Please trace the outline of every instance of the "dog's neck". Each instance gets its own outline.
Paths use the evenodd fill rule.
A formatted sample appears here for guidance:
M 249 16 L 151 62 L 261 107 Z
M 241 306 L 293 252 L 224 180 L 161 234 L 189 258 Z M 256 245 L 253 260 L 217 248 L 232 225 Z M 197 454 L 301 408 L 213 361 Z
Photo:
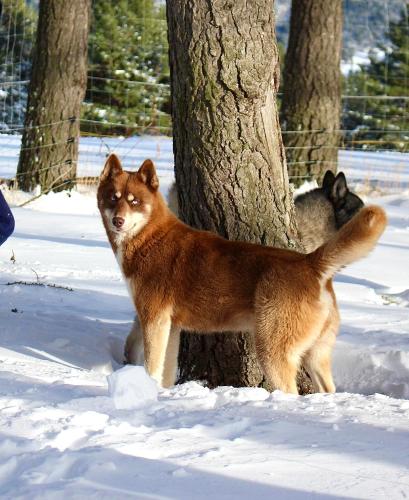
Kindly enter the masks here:
M 117 258 L 123 273 L 126 277 L 136 271 L 136 263 L 142 264 L 145 259 L 149 257 L 150 251 L 155 247 L 160 244 L 165 236 L 173 226 L 181 223 L 168 208 L 165 202 L 159 193 L 158 198 L 153 206 L 146 225 L 141 228 L 139 232 L 128 237 L 126 236 L 122 239 L 118 241 L 116 234 L 109 230 L 107 230 L 108 237 L 112 248 Z M 105 224 L 106 229 L 108 224 Z

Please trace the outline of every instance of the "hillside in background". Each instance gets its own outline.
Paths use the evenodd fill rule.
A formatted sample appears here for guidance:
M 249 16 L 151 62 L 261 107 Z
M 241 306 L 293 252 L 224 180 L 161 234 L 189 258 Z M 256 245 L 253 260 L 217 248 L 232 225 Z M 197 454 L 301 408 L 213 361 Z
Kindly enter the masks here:
M 371 0 L 370 2 L 361 0 L 344 0 L 344 59 L 349 59 L 355 52 L 369 49 L 381 42 L 387 42 L 386 35 L 389 23 L 398 20 L 403 9 L 407 8 L 407 0 Z M 287 43 L 289 28 L 289 21 L 291 9 L 291 0 L 276 0 L 277 25 L 276 27 L 278 40 L 286 46 Z

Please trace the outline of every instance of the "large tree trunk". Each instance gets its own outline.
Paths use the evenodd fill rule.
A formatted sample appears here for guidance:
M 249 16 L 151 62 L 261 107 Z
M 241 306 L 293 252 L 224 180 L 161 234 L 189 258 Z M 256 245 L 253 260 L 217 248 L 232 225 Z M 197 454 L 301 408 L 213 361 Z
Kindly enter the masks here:
M 285 60 L 284 79 L 284 92 L 281 117 L 281 122 L 288 163 L 290 180 L 296 185 L 313 178 L 320 180 L 327 169 L 336 171 L 338 153 L 341 104 L 341 79 L 340 68 L 342 37 L 342 0 L 292 0 L 290 31 L 288 46 Z
M 40 184 L 43 191 L 58 189 L 69 186 L 75 177 L 78 152 L 80 106 L 85 94 L 87 78 L 87 47 L 91 0 L 73 0 L 69 1 L 51 0 L 41 0 L 29 91 L 24 133 L 22 139 L 22 146 L 18 168 L 18 185 L 24 190 L 28 191 Z
M 167 9 L 170 55 L 175 170 L 180 215 L 184 221 L 198 228 L 214 231 L 231 240 L 242 240 L 283 247 L 296 247 L 297 232 L 295 226 L 292 198 L 289 192 L 284 150 L 281 137 L 275 98 L 279 82 L 279 63 L 274 28 L 273 0 L 224 0 L 220 1 L 198 0 L 167 0 Z M 183 334 L 179 358 L 180 381 L 204 380 L 212 387 L 220 385 L 249 386 L 259 385 L 263 380 L 248 336 L 243 334 L 206 336 Z

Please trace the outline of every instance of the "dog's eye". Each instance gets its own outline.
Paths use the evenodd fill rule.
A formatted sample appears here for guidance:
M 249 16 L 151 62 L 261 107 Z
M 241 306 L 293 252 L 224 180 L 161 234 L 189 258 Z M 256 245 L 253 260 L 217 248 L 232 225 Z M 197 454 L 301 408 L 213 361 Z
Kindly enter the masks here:
M 135 197 L 132 201 L 131 199 L 131 204 L 132 206 L 136 206 L 140 204 L 140 200 L 136 198 Z
M 116 202 L 118 198 L 117 197 L 115 193 L 113 194 L 112 194 L 110 199 L 112 202 Z

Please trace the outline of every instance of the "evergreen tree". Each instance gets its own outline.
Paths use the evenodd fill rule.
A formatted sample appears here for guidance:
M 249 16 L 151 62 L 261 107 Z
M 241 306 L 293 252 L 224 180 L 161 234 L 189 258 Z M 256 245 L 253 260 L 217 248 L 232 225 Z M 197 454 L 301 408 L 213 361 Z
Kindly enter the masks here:
M 342 0 L 292 0 L 291 11 L 290 34 L 285 58 L 283 96 L 281 112 L 281 123 L 290 179 L 297 186 L 307 180 L 315 179 L 321 182 L 327 170 L 336 171 L 338 151 L 341 107 L 340 65 L 342 41 Z
M 76 174 L 78 154 L 79 121 L 81 105 L 84 98 L 87 82 L 88 38 L 92 0 L 72 0 L 68 2 L 57 0 L 41 0 L 33 54 L 27 105 L 19 161 L 17 169 L 18 186 L 25 191 L 31 191 L 39 184 L 43 192 L 60 190 L 71 186 Z
M 167 57 L 167 34 L 164 7 L 159 5 L 153 0 L 96 0 L 93 5 L 93 22 L 90 36 L 89 55 L 89 81 L 86 101 L 83 107 L 83 117 L 85 121 L 81 130 L 127 133 L 126 127 L 120 125 L 128 126 L 130 132 L 136 126 L 138 131 L 143 131 L 144 127 L 156 128 L 161 132 L 166 132 L 170 124 L 169 115 L 162 110 L 169 97 L 169 71 Z
M 37 15 L 35 9 L 24 0 L 8 0 L 0 3 L 0 112 L 0 130 L 5 131 L 22 126 L 26 109 L 28 81 L 30 76 L 31 62 L 31 51 L 34 38 Z
M 409 151 L 409 133 L 404 133 L 409 130 L 408 109 L 409 55 L 409 26 L 407 14 L 404 10 L 398 22 L 391 22 L 388 37 L 391 43 L 389 45 L 381 44 L 370 54 L 370 64 L 351 74 L 346 78 L 344 94 L 349 95 L 363 95 L 372 97 L 365 99 L 350 99 L 345 102 L 343 116 L 343 129 L 352 130 L 347 137 L 347 146 L 375 149 L 396 149 L 402 151 Z

